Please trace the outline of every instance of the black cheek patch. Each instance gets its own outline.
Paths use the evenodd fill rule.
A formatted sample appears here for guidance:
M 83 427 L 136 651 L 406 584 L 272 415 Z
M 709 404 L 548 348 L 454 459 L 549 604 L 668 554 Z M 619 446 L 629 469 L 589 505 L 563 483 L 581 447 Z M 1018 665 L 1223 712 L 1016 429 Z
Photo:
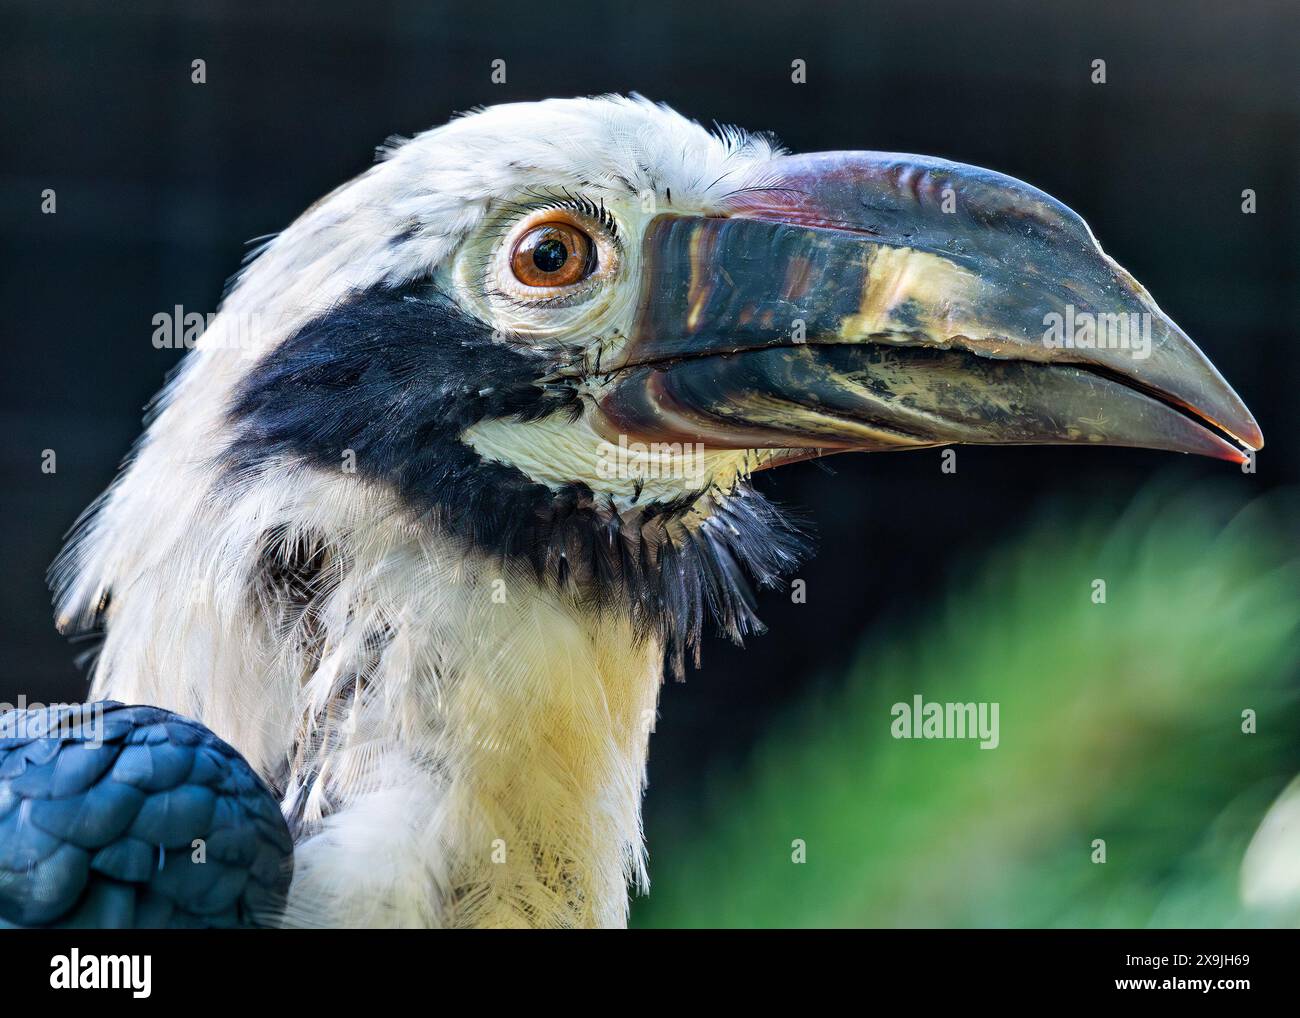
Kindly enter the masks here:
M 388 486 L 412 512 L 486 554 L 530 564 L 539 579 L 596 610 L 614 610 L 630 617 L 639 635 L 662 639 L 680 676 L 687 649 L 698 659 L 702 623 L 710 615 L 734 641 L 760 628 L 745 570 L 772 587 L 796 566 L 809 545 L 803 533 L 766 499 L 747 487 L 729 496 L 715 492 L 713 519 L 705 526 L 685 522 L 703 491 L 669 504 L 656 503 L 621 512 L 578 482 L 557 491 L 533 481 L 514 467 L 485 460 L 459 439 L 466 428 L 486 419 L 536 420 L 559 412 L 578 418 L 583 408 L 576 390 L 543 388 L 536 382 L 556 367 L 544 357 L 497 342 L 489 328 L 428 287 L 366 290 L 307 324 L 259 362 L 236 392 L 228 411 L 233 439 L 222 455 L 232 476 L 252 472 L 270 461 L 305 462 L 324 470 L 355 468 L 356 475 Z
M 391 483 L 403 497 L 422 509 L 437 501 L 448 456 L 461 446 L 458 436 L 468 426 L 485 419 L 508 417 L 533 420 L 576 405 L 576 394 L 544 390 L 533 382 L 549 370 L 546 359 L 497 342 L 486 325 L 466 315 L 447 298 L 424 287 L 401 290 L 377 288 L 361 293 L 304 326 L 257 364 L 235 395 L 229 413 L 237 437 L 227 452 L 227 464 L 240 469 L 280 455 L 301 458 L 323 467 L 343 469 L 345 451 L 352 450 L 358 474 Z

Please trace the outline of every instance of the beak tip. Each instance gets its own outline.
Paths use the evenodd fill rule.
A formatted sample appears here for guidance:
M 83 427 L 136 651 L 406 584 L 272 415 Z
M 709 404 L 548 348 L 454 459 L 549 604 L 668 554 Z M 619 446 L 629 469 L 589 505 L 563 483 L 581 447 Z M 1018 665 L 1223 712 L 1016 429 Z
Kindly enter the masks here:
M 1239 464 L 1245 464 L 1250 462 L 1254 454 L 1263 448 L 1264 442 L 1263 437 L 1258 427 L 1252 420 L 1250 428 L 1243 428 L 1241 433 L 1232 433 L 1233 441 L 1223 443 L 1231 449 L 1231 456 L 1225 457 Z
M 1264 447 L 1264 438 L 1258 423 L 1244 404 L 1237 400 L 1236 412 L 1225 424 L 1211 417 L 1207 418 L 1233 439 L 1234 445 L 1241 451 L 1243 463 L 1249 458 L 1249 453 L 1258 451 Z M 1239 449 L 1244 446 L 1244 452 Z
M 1250 427 L 1242 437 L 1243 442 L 1251 451 L 1259 451 L 1264 447 L 1265 443 L 1264 437 L 1261 430 L 1253 418 L 1250 419 Z

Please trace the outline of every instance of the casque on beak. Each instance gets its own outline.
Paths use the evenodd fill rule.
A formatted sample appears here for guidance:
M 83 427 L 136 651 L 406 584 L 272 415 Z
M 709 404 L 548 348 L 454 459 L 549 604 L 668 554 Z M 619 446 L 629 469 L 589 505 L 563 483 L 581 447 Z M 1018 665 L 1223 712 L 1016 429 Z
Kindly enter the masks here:
M 640 314 L 601 404 L 606 428 L 640 441 L 701 442 L 714 448 L 901 449 L 949 444 L 1104 444 L 1189 452 L 1239 461 L 1264 443 L 1257 422 L 1216 369 L 1135 280 L 1101 251 L 1083 220 L 1059 202 L 1018 180 L 972 166 L 913 156 L 846 151 L 780 159 L 770 186 L 736 195 L 726 219 L 659 214 L 645 234 Z

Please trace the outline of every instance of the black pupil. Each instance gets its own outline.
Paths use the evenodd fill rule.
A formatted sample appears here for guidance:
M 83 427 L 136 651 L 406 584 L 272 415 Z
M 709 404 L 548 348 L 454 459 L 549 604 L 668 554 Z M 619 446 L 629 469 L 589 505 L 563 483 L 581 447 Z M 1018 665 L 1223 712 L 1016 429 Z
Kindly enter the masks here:
M 533 260 L 536 267 L 542 272 L 551 273 L 558 271 L 565 264 L 569 256 L 567 248 L 561 240 L 554 238 L 544 240 L 536 246 L 533 252 Z

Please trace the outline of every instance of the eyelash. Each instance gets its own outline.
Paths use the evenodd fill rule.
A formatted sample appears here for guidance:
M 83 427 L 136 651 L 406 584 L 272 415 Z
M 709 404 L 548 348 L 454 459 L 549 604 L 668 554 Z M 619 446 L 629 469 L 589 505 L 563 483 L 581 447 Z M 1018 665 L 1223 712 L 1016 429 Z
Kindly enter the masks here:
M 590 218 L 607 231 L 611 240 L 619 242 L 619 235 L 617 222 L 605 206 L 603 201 L 595 202 L 582 195 L 575 195 L 565 189 L 557 192 L 535 191 L 530 189 L 523 193 L 536 200 L 526 204 L 514 204 L 513 208 L 518 211 L 518 215 L 511 217 L 511 225 L 532 212 L 548 209 L 565 209 Z
M 564 307 L 584 300 L 591 292 L 593 288 L 580 285 L 571 293 L 530 300 L 488 285 L 501 243 L 520 221 L 537 212 L 549 209 L 566 210 L 590 219 L 603 230 L 617 253 L 621 254 L 623 248 L 617 221 L 604 204 L 565 190 L 553 191 L 528 189 L 522 193 L 531 201 L 502 203 L 502 212 L 488 229 L 491 242 L 488 246 L 478 278 L 484 281 L 482 296 L 508 302 L 518 308 Z

